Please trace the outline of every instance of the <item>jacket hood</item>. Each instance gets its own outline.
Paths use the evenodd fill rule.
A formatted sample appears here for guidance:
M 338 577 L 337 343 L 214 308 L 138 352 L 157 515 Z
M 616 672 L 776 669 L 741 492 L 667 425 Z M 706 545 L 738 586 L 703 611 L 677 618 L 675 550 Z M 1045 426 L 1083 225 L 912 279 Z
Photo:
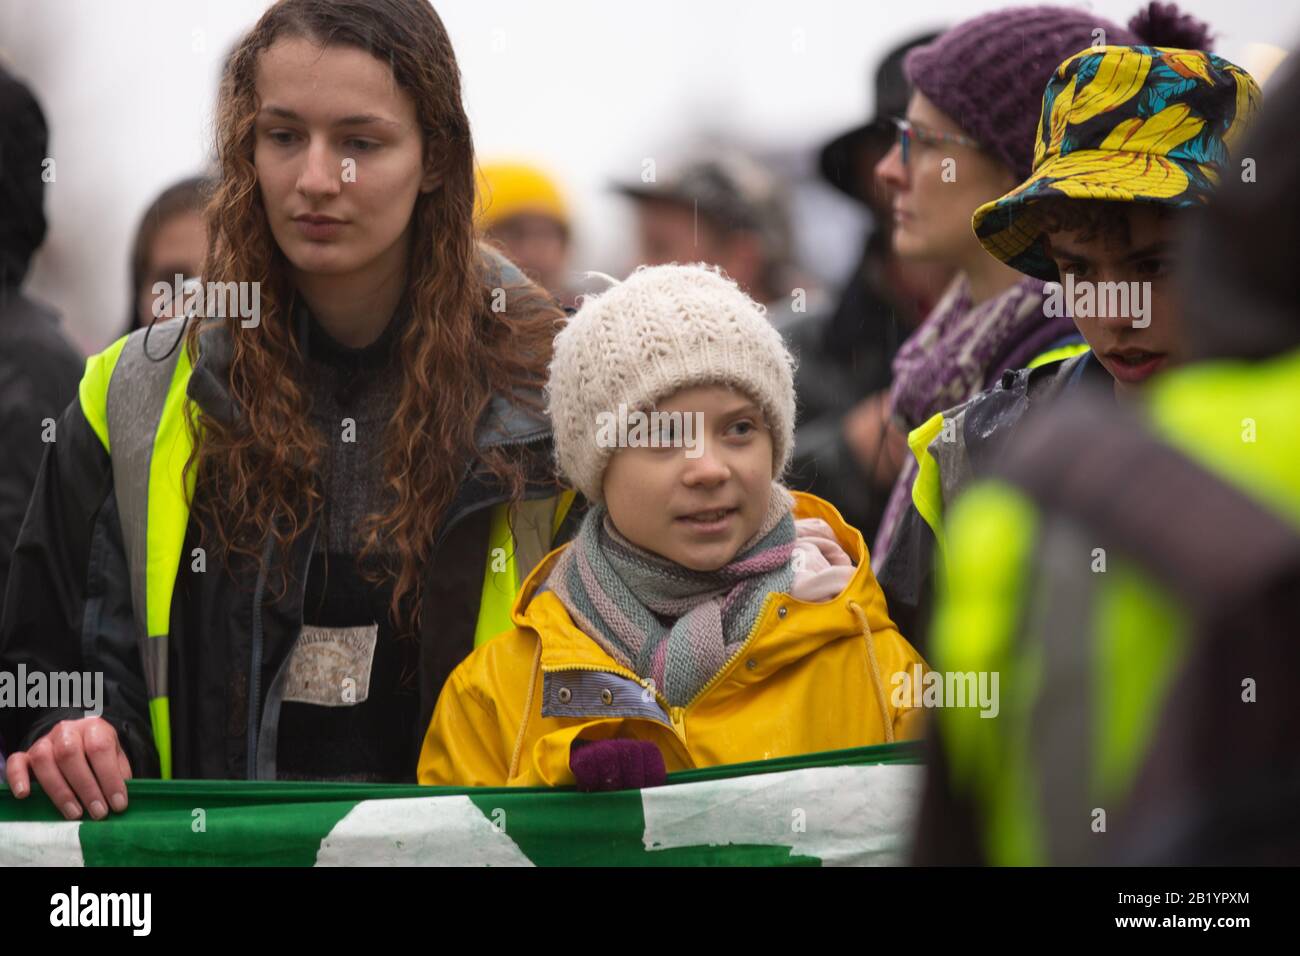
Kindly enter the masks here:
M 795 500 L 794 518 L 821 518 L 830 526 L 837 540 L 857 567 L 854 575 L 841 593 L 829 601 L 813 603 L 800 601 L 786 594 L 781 603 L 789 607 L 791 612 L 783 621 L 792 637 L 786 649 L 792 658 L 808 652 L 828 640 L 856 630 L 857 625 L 846 605 L 854 602 L 864 608 L 884 599 L 871 569 L 869 554 L 862 534 L 846 522 L 835 507 L 821 498 L 805 492 L 790 491 Z M 517 626 L 534 630 L 542 639 L 542 668 L 588 666 L 625 671 L 575 624 L 554 593 L 542 589 L 557 560 L 570 543 L 566 543 L 546 556 L 522 584 L 513 609 L 512 620 Z

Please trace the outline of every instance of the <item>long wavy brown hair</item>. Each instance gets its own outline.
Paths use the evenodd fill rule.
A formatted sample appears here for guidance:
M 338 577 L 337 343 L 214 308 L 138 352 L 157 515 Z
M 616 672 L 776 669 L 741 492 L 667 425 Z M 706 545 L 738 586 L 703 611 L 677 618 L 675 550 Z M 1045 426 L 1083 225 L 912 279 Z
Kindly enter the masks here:
M 400 626 L 419 626 L 421 575 L 445 513 L 471 462 L 478 461 L 517 501 L 527 480 L 524 459 L 499 450 L 478 454 L 474 433 L 495 391 L 536 408 L 561 311 L 535 286 L 507 288 L 505 311 L 493 311 L 493 286 L 474 226 L 474 160 L 469 123 L 462 104 L 459 70 L 447 32 L 427 0 L 282 0 L 270 8 L 231 54 L 223 75 L 215 124 L 220 179 L 207 210 L 210 245 L 203 280 L 261 283 L 261 325 L 242 329 L 237 316 L 203 322 L 226 322 L 232 345 L 228 384 L 235 415 L 226 422 L 196 408 L 194 453 L 189 463 L 196 481 L 194 505 L 204 531 L 214 530 L 227 562 L 240 555 L 258 563 L 267 547 L 276 549 L 280 572 L 271 585 L 278 599 L 287 587 L 288 549 L 321 513 L 323 500 L 317 474 L 324 460 L 325 439 L 309 422 L 303 357 L 290 315 L 294 293 L 287 261 L 272 237 L 254 166 L 255 79 L 259 56 L 279 38 L 294 37 L 364 49 L 391 67 L 397 83 L 413 100 L 424 137 L 425 159 L 436 162 L 441 186 L 418 197 L 412 215 L 412 242 L 405 297 L 412 314 L 394 347 L 401 381 L 395 414 L 385 431 L 383 450 L 385 500 L 362 522 L 363 559 L 382 550 L 394 557 L 366 573 L 392 578 L 392 617 Z M 186 343 L 192 361 L 198 357 L 200 324 L 193 324 Z

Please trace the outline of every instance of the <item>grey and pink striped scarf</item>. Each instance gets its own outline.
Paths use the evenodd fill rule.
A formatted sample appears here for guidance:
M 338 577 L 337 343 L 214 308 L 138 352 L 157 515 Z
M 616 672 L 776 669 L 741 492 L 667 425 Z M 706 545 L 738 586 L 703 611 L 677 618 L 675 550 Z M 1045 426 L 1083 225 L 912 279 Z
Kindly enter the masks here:
M 791 557 L 795 543 L 793 500 L 787 489 L 774 482 L 765 519 L 760 528 L 729 563 L 711 573 L 692 570 L 634 544 L 617 532 L 603 504 L 591 507 L 575 539 L 558 560 L 546 583 L 569 613 L 575 624 L 617 661 L 647 680 L 674 706 L 686 706 L 721 669 L 749 635 L 769 592 L 788 592 L 794 577 Z

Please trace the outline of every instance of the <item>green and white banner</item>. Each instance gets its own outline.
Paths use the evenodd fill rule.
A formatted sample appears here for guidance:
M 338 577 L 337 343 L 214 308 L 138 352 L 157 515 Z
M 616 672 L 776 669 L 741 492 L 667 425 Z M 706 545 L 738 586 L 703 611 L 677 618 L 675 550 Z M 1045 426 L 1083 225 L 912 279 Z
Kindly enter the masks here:
M 891 865 L 903 862 L 922 783 L 917 745 L 893 744 L 673 774 L 661 788 L 593 794 L 564 790 L 486 788 L 474 789 L 271 782 L 133 781 L 129 809 L 104 821 L 65 822 L 40 791 L 20 802 L 0 785 L 0 866 L 238 866 L 315 865 L 319 866 L 742 865 Z

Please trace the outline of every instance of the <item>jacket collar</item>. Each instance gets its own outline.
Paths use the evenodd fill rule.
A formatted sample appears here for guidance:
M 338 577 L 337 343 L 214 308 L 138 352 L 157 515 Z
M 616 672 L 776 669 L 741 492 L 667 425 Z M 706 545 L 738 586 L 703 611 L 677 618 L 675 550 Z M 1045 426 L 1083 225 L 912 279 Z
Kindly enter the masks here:
M 543 439 L 551 434 L 550 423 L 544 412 L 543 398 L 540 390 L 530 390 L 526 393 L 528 398 L 536 403 L 536 408 L 531 408 L 502 393 L 494 393 L 480 421 L 476 434 L 476 441 L 480 450 L 500 445 L 522 444 Z
M 811 494 L 793 491 L 796 518 L 823 518 L 832 529 L 838 541 L 857 566 L 856 572 L 841 594 L 828 601 L 816 603 L 803 602 L 783 593 L 767 600 L 751 650 L 761 654 L 764 670 L 783 666 L 808 655 L 830 641 L 861 630 L 856 617 L 848 606 L 854 601 L 864 609 L 881 599 L 862 534 L 845 522 L 833 505 Z M 513 609 L 512 620 L 517 626 L 535 631 L 541 643 L 541 664 L 544 671 L 572 668 L 596 668 L 630 674 L 579 629 L 555 594 L 541 589 L 568 543 L 548 554 L 523 583 Z M 784 618 L 778 614 L 781 607 L 787 609 Z

